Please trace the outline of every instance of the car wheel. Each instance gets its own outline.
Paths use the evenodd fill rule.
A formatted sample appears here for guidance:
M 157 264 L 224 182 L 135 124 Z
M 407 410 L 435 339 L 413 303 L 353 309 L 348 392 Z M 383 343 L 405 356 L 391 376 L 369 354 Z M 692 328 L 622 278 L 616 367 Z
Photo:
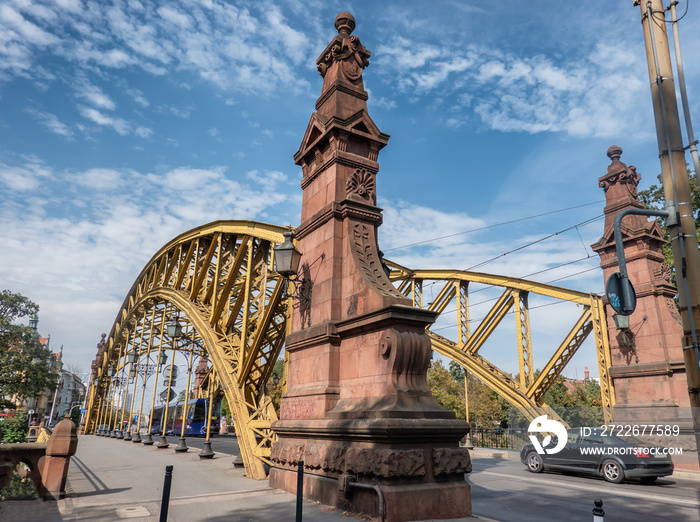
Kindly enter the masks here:
M 606 481 L 613 483 L 620 483 L 624 478 L 624 474 L 623 470 L 621 466 L 618 462 L 611 460 L 607 460 L 603 463 L 602 470 L 603 476 Z
M 658 478 L 659 477 L 653 476 L 651 477 L 644 477 L 640 478 L 640 482 L 644 484 L 650 484 L 655 482 Z
M 526 460 L 527 466 L 529 471 L 534 473 L 538 473 L 542 472 L 544 468 L 544 464 L 543 460 L 539 454 L 535 452 L 532 452 L 527 455 Z

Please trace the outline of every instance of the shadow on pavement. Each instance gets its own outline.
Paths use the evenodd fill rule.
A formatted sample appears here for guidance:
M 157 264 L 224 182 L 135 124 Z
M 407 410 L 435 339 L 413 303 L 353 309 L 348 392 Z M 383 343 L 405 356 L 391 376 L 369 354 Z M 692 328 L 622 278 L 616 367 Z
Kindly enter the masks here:
M 232 510 L 228 514 L 201 519 L 205 522 L 259 522 L 282 521 L 295 521 L 296 507 L 295 503 L 287 502 L 283 504 L 266 505 L 255 509 L 246 509 Z M 370 519 L 364 516 L 356 517 L 342 512 L 334 508 L 326 507 L 305 501 L 303 509 L 303 518 L 304 522 L 326 522 L 337 519 L 372 521 L 374 522 L 380 520 L 377 518 Z
M 53 522 L 62 522 L 63 519 L 59 512 L 57 502 L 53 500 L 35 500 L 31 501 L 7 501 L 0 503 L 0 520 L 5 521 L 30 521 Z

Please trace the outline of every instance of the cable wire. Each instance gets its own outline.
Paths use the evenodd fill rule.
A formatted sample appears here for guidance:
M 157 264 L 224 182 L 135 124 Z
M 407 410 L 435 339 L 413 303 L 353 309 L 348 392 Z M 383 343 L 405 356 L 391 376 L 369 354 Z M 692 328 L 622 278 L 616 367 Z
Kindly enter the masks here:
M 603 200 L 593 202 L 547 212 L 539 214 L 516 219 L 478 228 L 437 237 L 409 244 L 386 249 L 385 252 L 388 252 L 420 245 L 460 235 L 468 234 L 474 232 L 485 230 L 514 223 L 554 214 L 566 211 L 606 202 Z

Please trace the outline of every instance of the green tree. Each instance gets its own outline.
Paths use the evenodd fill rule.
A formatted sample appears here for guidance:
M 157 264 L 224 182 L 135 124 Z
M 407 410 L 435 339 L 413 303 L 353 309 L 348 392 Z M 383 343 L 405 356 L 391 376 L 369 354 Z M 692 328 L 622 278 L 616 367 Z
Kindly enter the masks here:
M 571 426 L 600 426 L 603 422 L 603 418 L 601 406 L 601 392 L 599 384 L 593 379 L 585 383 L 575 383 L 571 391 L 565 385 L 566 378 L 559 375 L 544 397 L 544 402 L 557 412 L 559 416 Z
M 665 196 L 661 173 L 657 177 L 659 185 L 652 184 L 649 188 L 638 193 L 640 200 L 647 208 L 661 210 L 665 209 Z M 688 172 L 692 204 L 695 217 L 695 227 L 700 241 L 700 213 L 697 212 L 700 207 L 700 191 L 698 185 L 697 178 Z M 666 242 L 663 246 L 663 252 L 666 263 L 670 266 L 672 271 L 671 278 L 671 282 L 676 286 L 675 268 L 672 250 L 669 239 L 669 232 L 667 227 L 663 218 L 657 218 L 657 221 L 661 227 L 665 236 Z
M 0 424 L 0 438 L 4 443 L 8 443 L 26 442 L 26 438 L 28 433 L 27 418 L 23 413 L 9 418 Z
M 14 323 L 17 319 L 36 314 L 39 309 L 38 305 L 22 295 L 3 290 L 0 296 L 0 399 L 3 407 L 12 408 L 16 406 L 8 400 L 14 396 L 21 400 L 37 396 L 41 391 L 55 388 L 58 376 L 51 368 L 51 352 L 39 342 L 38 336 L 34 328 Z
M 452 360 L 446 369 L 440 359 L 432 361 L 428 373 L 428 385 L 439 403 L 447 410 L 455 412 L 457 418 L 465 419 L 466 411 L 465 388 L 465 372 L 462 366 Z M 469 422 L 474 427 L 494 428 L 499 425 L 505 426 L 507 422 L 509 405 L 506 401 L 471 374 L 468 374 L 467 380 L 469 407 Z

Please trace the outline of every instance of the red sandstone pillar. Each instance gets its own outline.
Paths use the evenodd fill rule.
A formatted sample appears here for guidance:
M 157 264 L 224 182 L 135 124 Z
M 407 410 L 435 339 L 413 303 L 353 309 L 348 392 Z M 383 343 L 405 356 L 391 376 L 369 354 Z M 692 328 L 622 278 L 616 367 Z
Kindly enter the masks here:
M 610 306 L 606 306 L 612 359 L 610 371 L 615 393 L 614 420 L 618 423 L 655 423 L 666 422 L 680 425 L 682 431 L 692 433 L 692 424 L 682 348 L 683 331 L 680 317 L 673 299 L 677 289 L 670 283 L 670 267 L 665 263 L 662 248 L 666 240 L 658 223 L 643 216 L 629 215 L 622 222 L 623 243 L 629 276 L 637 295 L 636 311 L 629 317 L 629 328 L 616 329 L 613 319 L 614 312 Z M 638 198 L 637 189 L 640 177 L 634 166 L 628 166 L 619 160 L 623 150 L 617 146 L 611 146 L 607 153 L 611 161 L 607 174 L 599 178 L 599 186 L 604 189 L 606 197 L 604 235 L 591 248 L 599 254 L 606 282 L 611 273 L 619 271 L 615 247 L 613 225 L 618 212 L 628 208 L 645 208 Z M 684 436 L 683 447 L 688 450 L 695 446 L 694 442 Z
M 334 23 L 339 32 L 316 61 L 323 80 L 323 90 L 294 160 L 303 170 L 303 197 L 301 223 L 295 234 L 302 255 L 292 333 L 285 340 L 289 358 L 288 389 L 281 402 L 281 419 L 272 426 L 281 439 L 272 446 L 271 486 L 296 492 L 296 463 L 302 459 L 306 465 L 304 496 L 326 504 L 377 515 L 377 493 L 370 489 L 346 488 L 348 481 L 379 485 L 386 502 L 387 521 L 457 518 L 471 515 L 471 496 L 463 473 L 471 471 L 470 454 L 457 443 L 468 431 L 468 425 L 440 407 L 427 386 L 426 374 L 431 356 L 430 340 L 424 330 L 436 319 L 433 312 L 412 308 L 411 302 L 393 287 L 383 269 L 377 246 L 377 228 L 383 219 L 376 202 L 377 153 L 388 143 L 389 136 L 381 132 L 368 114 L 362 76 L 371 54 L 351 32 L 356 24 L 351 14 L 341 12 Z
M 47 443 L 46 454 L 39 462 L 39 467 L 41 471 L 42 483 L 45 488 L 47 493 L 57 500 L 65 497 L 65 488 L 70 460 L 71 456 L 75 454 L 77 449 L 77 428 L 67 415 L 66 418 L 57 424 L 50 439 Z

